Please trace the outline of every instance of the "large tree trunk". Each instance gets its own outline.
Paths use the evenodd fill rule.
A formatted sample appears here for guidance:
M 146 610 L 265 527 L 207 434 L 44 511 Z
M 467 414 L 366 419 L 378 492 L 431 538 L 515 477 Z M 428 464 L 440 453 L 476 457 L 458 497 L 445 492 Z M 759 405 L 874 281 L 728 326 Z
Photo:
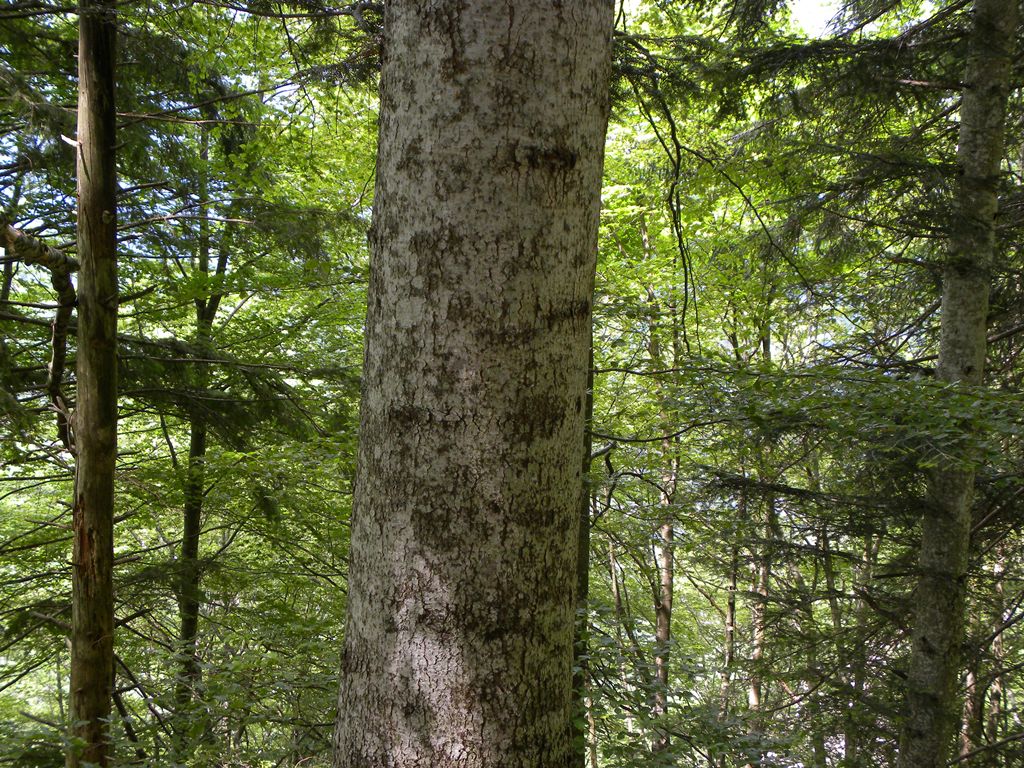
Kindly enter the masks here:
M 70 697 L 73 742 L 67 753 L 67 765 L 72 768 L 88 763 L 105 766 L 109 758 L 108 730 L 113 680 L 113 515 L 117 420 L 116 332 L 118 297 L 116 257 L 116 186 L 114 80 L 116 30 L 114 4 L 95 0 L 82 0 L 80 7 L 78 132 L 78 255 L 80 263 L 78 299 L 77 402 L 74 419 L 77 459 L 73 506 L 72 647 Z
M 1003 126 L 1018 8 L 1016 0 L 976 0 L 960 118 L 958 161 L 960 172 L 956 219 L 953 223 L 943 283 L 940 349 L 936 375 L 940 381 L 969 386 L 981 385 L 986 352 L 986 320 L 995 237 L 999 167 L 1003 152 Z M 958 711 L 956 689 L 959 667 L 974 478 L 971 456 L 962 455 L 931 473 L 922 530 L 919 582 L 915 594 L 915 611 L 904 723 L 901 735 L 899 768 L 938 768 L 946 765 L 956 729 Z
M 358 473 L 353 518 L 348 614 L 334 762 L 343 768 L 481 766 L 564 768 L 575 760 L 571 743 L 573 631 L 587 361 L 610 60 L 612 4 L 602 1 L 467 3 L 448 0 L 428 3 L 385 2 L 385 43 Z

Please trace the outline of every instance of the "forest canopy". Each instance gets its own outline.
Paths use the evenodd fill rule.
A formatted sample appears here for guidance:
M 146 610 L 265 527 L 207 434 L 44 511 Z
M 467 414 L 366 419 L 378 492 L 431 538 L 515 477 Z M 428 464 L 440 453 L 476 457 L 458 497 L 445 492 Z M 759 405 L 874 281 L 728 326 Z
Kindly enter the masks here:
M 1021 32 L 1012 0 L 857 0 L 828 7 L 827 24 L 808 21 L 802 3 L 632 0 L 615 4 L 604 103 L 608 108 L 596 249 L 580 238 L 569 244 L 596 257 L 596 278 L 575 322 L 592 310 L 586 394 L 575 407 L 585 432 L 567 485 L 580 536 L 560 542 L 580 554 L 563 594 L 574 596 L 571 738 L 574 764 L 588 768 L 654 766 L 866 768 L 870 766 L 1024 766 L 1023 506 L 1024 176 Z M 378 79 L 403 53 L 390 27 L 404 3 L 239 0 L 175 3 L 92 0 L 80 7 L 28 0 L 0 6 L 0 765 L 47 768 L 86 748 L 72 707 L 73 553 L 77 534 L 75 469 L 88 433 L 77 413 L 88 330 L 82 272 L 93 268 L 81 245 L 80 21 L 93 6 L 116 39 L 116 293 L 117 423 L 112 518 L 112 681 L 104 727 L 112 766 L 341 766 L 332 745 L 349 611 L 358 443 L 367 313 L 374 317 L 383 221 L 374 190 L 395 189 L 379 174 L 420 171 L 376 155 L 393 101 Z M 561 147 L 512 152 L 517 174 L 548 173 L 568 200 L 571 180 L 602 160 Z M 559 370 L 528 393 L 535 408 L 504 428 L 518 439 L 547 430 Z M 460 499 L 480 483 L 426 474 L 405 487 L 418 498 Z M 412 188 L 390 210 L 442 211 L 426 189 Z M 462 119 L 474 105 L 438 90 L 439 111 Z M 540 101 L 569 101 L 553 78 L 532 83 Z M 425 264 L 454 240 L 408 241 Z M 553 247 L 540 237 L 521 240 L 517 264 Z M 419 579 L 415 561 L 385 563 L 395 578 Z M 408 409 L 403 439 L 433 417 Z M 553 270 L 536 294 L 565 287 L 564 274 Z M 467 153 L 438 149 L 460 173 Z M 440 527 L 419 535 L 440 541 L 455 535 Z M 466 64 L 453 58 L 438 69 L 447 77 Z

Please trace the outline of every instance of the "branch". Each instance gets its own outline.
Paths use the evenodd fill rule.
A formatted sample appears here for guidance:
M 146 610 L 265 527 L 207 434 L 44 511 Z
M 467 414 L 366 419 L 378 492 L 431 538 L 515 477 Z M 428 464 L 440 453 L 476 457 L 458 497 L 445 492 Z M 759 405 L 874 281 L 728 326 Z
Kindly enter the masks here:
M 76 292 L 71 280 L 71 274 L 79 269 L 79 261 L 12 226 L 6 219 L 0 218 L 1 242 L 9 258 L 19 260 L 28 265 L 40 265 L 50 270 L 51 284 L 58 298 L 58 307 L 51 325 L 51 357 L 48 367 L 46 390 L 51 406 L 56 413 L 58 438 L 69 452 L 74 453 L 73 438 L 70 427 L 68 404 L 62 389 L 67 353 L 67 337 L 70 318 L 77 301 Z

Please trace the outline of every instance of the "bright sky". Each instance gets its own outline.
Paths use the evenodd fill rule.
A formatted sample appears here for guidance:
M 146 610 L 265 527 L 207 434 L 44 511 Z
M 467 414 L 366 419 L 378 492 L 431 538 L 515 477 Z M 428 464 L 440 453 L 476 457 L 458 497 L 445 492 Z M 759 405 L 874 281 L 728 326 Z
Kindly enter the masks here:
M 840 5 L 836 0 L 790 0 L 790 5 L 794 21 L 810 35 L 819 36 L 825 35 L 828 23 L 839 9 Z

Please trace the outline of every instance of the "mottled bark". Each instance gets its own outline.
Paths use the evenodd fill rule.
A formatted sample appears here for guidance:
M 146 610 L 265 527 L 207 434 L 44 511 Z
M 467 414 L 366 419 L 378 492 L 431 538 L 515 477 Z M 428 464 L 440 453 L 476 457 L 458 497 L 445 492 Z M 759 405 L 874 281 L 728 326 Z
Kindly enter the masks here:
M 341 768 L 481 766 L 564 768 L 576 760 L 571 737 L 573 636 L 587 360 L 610 59 L 612 4 L 605 2 L 540 3 L 536 0 L 473 4 L 443 0 L 434 3 L 386 2 L 378 160 L 357 482 L 353 517 L 348 613 L 334 763 Z
M 999 168 L 1003 152 L 1003 127 L 1018 9 L 1017 0 L 975 0 L 961 112 L 958 154 L 959 178 L 955 219 L 952 223 L 943 285 L 940 345 L 936 377 L 955 386 L 981 385 L 986 353 L 986 321 L 995 237 Z M 919 562 L 920 574 L 914 598 L 915 610 L 904 719 L 900 743 L 899 768 L 938 768 L 947 764 L 958 720 L 957 683 L 963 634 L 962 626 L 974 480 L 973 456 L 959 455 L 935 469 L 929 477 Z
M 116 29 L 114 4 L 95 0 L 82 0 L 79 8 L 78 189 L 78 256 L 80 263 L 78 290 L 77 398 L 73 424 L 78 458 L 74 485 L 72 583 L 72 646 L 70 700 L 73 739 L 67 753 L 67 765 L 73 768 L 90 763 L 104 767 L 109 761 L 108 721 L 110 716 L 113 678 L 113 517 L 117 430 L 117 359 L 116 336 L 118 298 L 116 252 L 116 188 L 114 79 Z

